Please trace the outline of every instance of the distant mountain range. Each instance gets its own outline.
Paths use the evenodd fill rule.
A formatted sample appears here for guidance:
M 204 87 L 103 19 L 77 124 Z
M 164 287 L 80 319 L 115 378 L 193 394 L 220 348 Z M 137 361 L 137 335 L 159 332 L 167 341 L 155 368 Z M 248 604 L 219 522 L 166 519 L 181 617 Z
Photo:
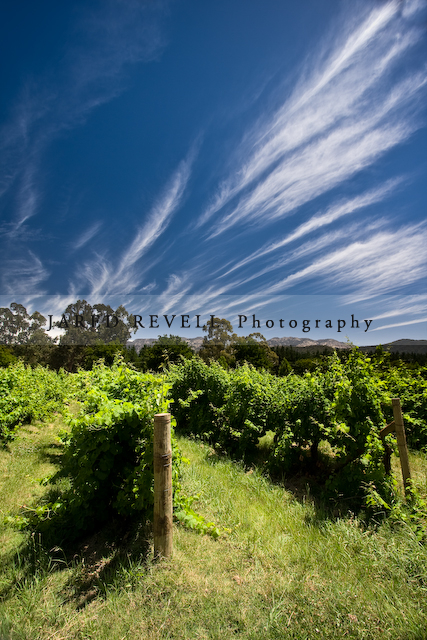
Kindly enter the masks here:
M 329 347 L 331 350 L 336 349 L 349 349 L 352 345 L 346 342 L 342 342 L 332 339 L 314 340 L 307 338 L 283 337 L 281 338 L 276 337 L 266 340 L 270 347 L 277 346 L 291 346 L 294 348 L 309 351 L 316 350 L 322 347 Z M 405 353 L 427 353 L 427 340 L 421 340 L 401 339 L 396 341 L 382 345 L 384 350 Z M 151 338 L 144 338 L 126 342 L 129 348 L 135 347 L 138 354 L 145 344 L 150 346 L 157 342 L 157 339 Z M 194 338 L 182 338 L 196 352 L 200 349 L 203 343 L 203 337 L 198 337 Z M 377 345 L 361 346 L 360 350 L 367 353 L 374 351 Z
M 390 343 L 383 344 L 383 349 L 386 351 L 404 353 L 408 353 L 427 354 L 427 340 L 400 339 Z M 376 349 L 376 345 L 369 346 L 360 347 L 360 350 L 366 353 L 371 353 Z
M 298 338 L 288 337 L 278 338 L 276 337 L 266 340 L 270 347 L 277 346 L 290 346 L 300 348 L 313 348 L 317 349 L 321 346 L 325 346 L 333 348 L 343 349 L 352 348 L 347 342 L 341 342 L 334 339 L 326 339 L 314 340 L 306 338 Z

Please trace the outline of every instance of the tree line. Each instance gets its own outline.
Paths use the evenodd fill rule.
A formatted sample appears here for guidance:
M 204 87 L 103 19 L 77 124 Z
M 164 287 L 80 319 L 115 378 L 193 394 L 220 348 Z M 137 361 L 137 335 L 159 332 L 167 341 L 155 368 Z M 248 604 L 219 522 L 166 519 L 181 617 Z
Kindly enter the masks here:
M 63 368 L 71 373 L 81 369 L 91 370 L 95 362 L 102 358 L 107 365 L 112 365 L 116 353 L 121 353 L 125 361 L 142 371 L 161 371 L 170 364 L 194 357 L 195 352 L 184 339 L 175 335 L 161 335 L 153 345 L 145 345 L 138 351 L 128 343 L 135 329 L 132 315 L 122 305 L 115 310 L 108 305 L 98 304 L 92 306 L 85 300 L 79 300 L 67 306 L 57 326 L 63 329 L 63 334 L 53 339 L 45 330 L 46 318 L 36 310 L 31 316 L 23 305 L 12 303 L 9 308 L 0 308 L 0 366 L 6 366 L 19 358 L 31 365 L 40 364 L 56 370 Z M 324 368 L 327 358 L 334 350 L 328 346 L 310 352 L 290 346 L 270 346 L 261 333 L 252 333 L 244 337 L 235 334 L 232 325 L 227 319 L 214 317 L 203 326 L 204 336 L 202 347 L 197 353 L 206 363 L 217 361 L 226 369 L 232 369 L 246 362 L 258 368 L 283 377 L 293 371 L 300 375 Z M 385 359 L 390 363 L 403 359 L 413 367 L 426 364 L 427 356 L 423 354 L 387 354 Z M 337 350 L 341 358 L 346 359 L 350 350 Z M 383 357 L 384 351 L 378 346 L 375 357 Z M 76 315 L 86 321 L 76 326 Z M 114 317 L 109 327 L 105 319 Z

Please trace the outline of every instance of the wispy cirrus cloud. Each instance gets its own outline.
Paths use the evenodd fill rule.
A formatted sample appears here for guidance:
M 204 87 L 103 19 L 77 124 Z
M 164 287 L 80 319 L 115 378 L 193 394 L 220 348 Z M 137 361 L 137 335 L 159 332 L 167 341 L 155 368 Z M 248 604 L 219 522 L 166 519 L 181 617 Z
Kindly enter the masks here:
M 279 257 L 272 257 L 266 261 L 263 267 L 256 270 L 250 270 L 248 275 L 242 276 L 240 284 L 246 284 L 270 273 L 275 272 L 283 272 L 284 268 L 294 274 L 300 272 L 302 264 L 317 262 L 327 253 L 335 252 L 348 246 L 348 238 L 351 237 L 354 243 L 359 241 L 363 242 L 368 234 L 372 234 L 385 227 L 387 222 L 383 219 L 379 219 L 368 223 L 356 222 L 344 228 L 336 229 L 335 230 L 324 234 L 310 241 L 304 242 L 292 251 L 286 251 Z M 331 277 L 330 284 L 334 281 Z M 324 286 L 324 277 L 323 280 L 322 286 Z
M 127 294 L 140 288 L 142 278 L 147 270 L 153 267 L 153 259 L 149 264 L 141 265 L 140 261 L 146 253 L 166 231 L 171 222 L 174 215 L 181 206 L 185 190 L 191 174 L 191 168 L 196 152 L 194 147 L 185 159 L 181 162 L 148 214 L 144 223 L 137 228 L 135 238 L 116 260 L 109 259 L 105 256 L 96 254 L 83 266 L 78 275 L 80 282 L 80 287 L 90 285 L 92 295 L 102 295 L 118 293 Z M 73 289 L 78 285 L 73 284 Z
M 127 294 L 137 301 L 133 310 L 166 313 L 197 310 L 219 314 L 271 306 L 284 293 L 350 291 L 352 300 L 373 299 L 380 291 L 389 295 L 425 279 L 427 227 L 408 222 L 419 219 L 418 208 L 412 217 L 400 198 L 394 207 L 381 207 L 412 175 L 390 178 L 402 172 L 400 164 L 376 162 L 408 139 L 420 124 L 420 107 L 427 83 L 422 62 L 411 57 L 421 35 L 413 18 L 421 6 L 418 0 L 371 2 L 359 0 L 349 10 L 347 1 L 336 5 L 347 14 L 333 12 L 333 34 L 322 48 L 313 44 L 294 88 L 278 88 L 275 96 L 266 96 L 270 84 L 265 84 L 256 101 L 266 114 L 250 125 L 221 174 L 207 156 L 196 166 L 194 151 L 177 166 L 152 206 L 138 214 L 96 209 L 91 219 L 81 209 L 74 239 L 65 238 L 65 255 L 85 249 L 70 261 L 68 302 L 86 295 L 93 303 L 110 296 L 125 304 Z M 40 79 L 29 79 L 15 105 L 0 142 L 0 205 L 9 217 L 0 227 L 10 247 L 3 257 L 3 290 L 28 296 L 44 286 L 49 275 L 50 260 L 61 260 L 58 252 L 41 251 L 45 264 L 33 253 L 19 251 L 32 233 L 36 237 L 35 220 L 48 198 L 48 169 L 44 163 L 49 145 L 61 135 L 84 124 L 96 109 L 124 91 L 129 66 L 156 58 L 165 45 L 156 20 L 166 5 L 142 0 L 107 0 L 81 8 L 81 22 L 59 62 Z M 54 221 L 53 233 L 78 210 L 71 207 Z M 200 179 L 199 185 L 218 184 L 210 201 L 202 188 L 189 190 Z M 140 141 L 145 123 L 141 117 L 135 139 Z M 415 302 L 408 313 L 425 317 Z M 153 190 L 154 163 L 146 183 Z M 119 212 L 125 218 L 122 225 L 117 222 Z M 162 106 L 160 118 L 170 113 Z
M 38 199 L 33 192 L 36 178 L 40 176 L 40 161 L 44 151 L 60 132 L 82 124 L 92 110 L 114 98 L 122 91 L 126 68 L 130 64 L 149 61 L 158 56 L 165 44 L 158 25 L 158 19 L 165 7 L 166 2 L 159 2 L 154 6 L 148 2 L 106 0 L 99 11 L 84 8 L 75 32 L 81 44 L 68 46 L 59 65 L 46 70 L 43 78 L 28 78 L 12 110 L 9 121 L 3 125 L 0 138 L 0 201 L 13 187 L 16 191 L 17 208 L 15 216 L 18 224 L 36 213 Z
M 1 279 L 1 287 L 3 294 L 14 296 L 34 295 L 35 292 L 43 293 L 39 291 L 39 285 L 45 281 L 48 275 L 48 271 L 39 258 L 32 252 L 28 250 L 23 256 L 11 258 L 4 261 L 3 266 L 4 270 Z
M 405 314 L 423 314 L 427 313 L 427 294 L 417 294 L 419 295 L 407 296 L 390 296 L 382 307 L 386 306 L 386 310 L 379 314 L 376 314 L 373 319 L 377 320 L 387 318 L 398 316 Z
M 99 221 L 94 223 L 75 240 L 71 244 L 72 251 L 76 251 L 80 249 L 89 243 L 98 233 L 102 226 L 102 222 Z
M 128 249 L 124 254 L 120 262 L 118 273 L 118 279 L 132 267 L 141 257 L 146 250 L 150 248 L 167 227 L 173 215 L 180 206 L 185 189 L 190 176 L 194 155 L 192 152 L 189 158 L 181 162 L 178 168 L 167 185 L 163 193 L 155 204 L 150 213 L 147 220 L 142 227 L 138 230 L 135 238 Z
M 345 288 L 357 292 L 359 300 L 366 299 L 374 295 L 389 293 L 411 284 L 424 277 L 427 270 L 427 256 L 425 249 L 427 238 L 427 229 L 425 223 L 395 230 L 384 230 L 370 236 L 366 239 L 351 243 L 317 259 L 307 266 L 287 276 L 281 280 L 263 289 L 263 294 L 281 293 L 298 283 L 309 280 L 314 277 L 325 284 L 332 284 L 337 288 Z
M 376 327 L 373 328 L 372 331 L 375 331 L 387 329 L 399 327 L 411 325 L 425 323 L 427 323 L 427 315 L 423 317 L 418 319 L 410 320 L 403 320 L 400 322 L 389 324 L 383 325 Z
M 147 1 L 127 0 L 105 0 L 97 9 L 85 7 L 81 11 L 78 21 L 60 60 L 38 78 L 28 78 L 10 113 L 10 117 L 0 132 L 0 215 L 4 221 L 2 227 L 4 231 L 2 253 L 7 256 L 18 250 L 17 243 L 21 238 L 21 226 L 40 212 L 45 195 L 41 187 L 46 176 L 45 153 L 51 143 L 63 132 L 83 124 L 93 110 L 111 100 L 124 90 L 127 66 L 140 62 L 147 62 L 157 57 L 165 45 L 158 23 L 167 3 L 162 1 L 154 4 Z M 95 225 L 75 242 L 76 249 L 86 244 L 95 232 Z M 49 273 L 44 267 L 40 272 L 47 278 Z
M 381 313 L 371 313 L 370 316 L 374 324 L 373 332 L 381 330 L 420 324 L 423 324 L 425 330 L 427 327 L 427 294 L 415 294 L 413 295 L 391 295 L 374 297 L 375 307 L 381 309 Z M 362 298 L 351 296 L 345 296 L 342 302 L 347 306 L 360 302 Z M 394 318 L 395 322 L 391 322 Z
M 229 178 L 225 178 L 209 206 L 205 209 L 198 222 L 199 227 L 210 222 L 209 238 L 214 237 L 239 224 L 262 226 L 292 214 L 301 206 L 347 181 L 360 171 L 369 167 L 386 152 L 409 138 L 419 125 L 418 117 L 420 92 L 426 87 L 425 72 L 420 69 L 393 77 L 396 66 L 419 40 L 420 30 L 404 21 L 396 0 L 370 10 L 361 20 L 359 15 L 345 21 L 336 31 L 344 34 L 327 49 L 315 55 L 322 63 L 310 62 L 315 69 L 299 83 L 292 94 L 268 121 L 256 125 L 239 148 Z
M 307 221 L 296 228 L 281 239 L 268 243 L 230 268 L 227 272 L 223 274 L 223 277 L 236 270 L 260 258 L 277 251 L 294 242 L 303 239 L 308 235 L 343 218 L 352 214 L 357 214 L 366 207 L 382 201 L 393 193 L 398 185 L 402 183 L 403 178 L 399 178 L 389 180 L 383 185 L 357 196 L 350 198 L 342 199 L 338 202 L 328 207 L 326 211 L 319 211 Z
M 23 173 L 17 199 L 17 215 L 15 231 L 14 235 L 27 220 L 36 214 L 41 197 L 40 190 L 36 185 L 35 174 L 36 176 L 36 167 L 30 164 L 30 165 L 26 167 Z
M 391 1 L 348 18 L 333 28 L 343 35 L 327 49 L 313 53 L 310 74 L 306 73 L 292 94 L 271 117 L 253 126 L 236 152 L 229 176 L 219 186 L 214 200 L 203 211 L 196 226 L 196 233 L 206 224 L 209 243 L 209 258 L 204 245 L 169 281 L 168 295 L 174 302 L 181 296 L 203 291 L 206 303 L 213 304 L 227 294 L 245 291 L 248 284 L 262 277 L 264 285 L 251 296 L 254 304 L 256 295 L 276 295 L 301 283 L 320 282 L 319 290 L 346 289 L 364 298 L 410 285 L 424 277 L 426 264 L 422 247 L 426 239 L 426 228 L 414 225 L 395 230 L 395 222 L 376 215 L 367 218 L 366 209 L 387 200 L 403 182 L 404 177 L 392 178 L 375 186 L 375 176 L 371 176 L 363 192 L 336 200 L 321 208 L 316 203 L 314 211 L 306 220 L 277 239 L 277 223 L 273 239 L 253 249 L 253 241 L 246 257 L 244 243 L 239 241 L 237 233 L 243 229 L 246 237 L 254 239 L 257 229 L 296 212 L 301 205 L 313 202 L 319 196 L 345 183 L 359 172 L 371 166 L 385 153 L 409 138 L 420 124 L 419 99 L 426 85 L 425 74 L 418 68 L 402 74 L 398 65 L 407 56 L 420 37 L 419 29 L 403 21 L 400 2 Z M 226 257 L 224 268 L 216 264 L 212 271 L 212 256 Z M 244 276 L 230 279 L 230 274 L 247 266 Z M 223 250 L 226 230 L 228 247 L 236 247 L 235 254 Z M 252 263 L 259 260 L 259 267 L 255 272 Z M 322 61 L 313 63 L 315 57 Z

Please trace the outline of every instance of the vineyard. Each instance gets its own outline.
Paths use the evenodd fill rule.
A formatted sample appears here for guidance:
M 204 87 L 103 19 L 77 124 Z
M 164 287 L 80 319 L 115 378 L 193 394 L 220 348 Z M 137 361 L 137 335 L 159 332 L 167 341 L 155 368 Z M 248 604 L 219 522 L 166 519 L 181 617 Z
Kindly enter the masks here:
M 324 630 L 318 637 L 336 638 L 338 618 L 346 637 L 363 638 L 374 637 L 401 638 L 402 628 L 415 640 L 427 625 L 427 607 L 421 604 L 427 588 L 427 368 L 373 360 L 353 349 L 346 359 L 333 354 L 315 371 L 277 376 L 244 363 L 231 370 L 195 357 L 170 366 L 162 375 L 138 372 L 118 357 L 110 367 L 98 362 L 91 370 L 69 373 L 16 362 L 0 369 L 1 504 L 3 553 L 1 557 L 0 610 L 4 620 L 0 629 L 1 638 L 123 638 L 132 626 L 131 613 L 126 623 L 104 629 L 89 612 L 139 598 L 154 622 L 160 618 L 149 603 L 168 600 L 172 619 L 178 615 L 170 596 L 172 588 L 177 603 L 185 600 L 185 586 L 178 598 L 176 587 L 179 571 L 188 578 L 202 630 L 204 599 L 216 627 L 189 635 L 189 627 L 180 621 L 171 636 L 164 621 L 151 628 L 147 618 L 139 618 L 146 637 L 286 637 L 282 629 L 293 629 L 293 638 L 306 638 L 311 624 L 321 624 L 302 603 L 308 578 L 309 602 L 315 598 Z M 150 557 L 153 502 L 153 415 L 168 411 L 172 412 L 172 473 L 175 526 L 175 549 L 172 561 L 155 565 Z M 397 455 L 393 456 L 392 473 L 384 467 L 386 447 L 398 454 L 393 433 L 381 440 L 380 432 L 392 419 L 391 399 L 400 397 L 414 477 L 404 497 Z M 363 571 L 367 579 L 364 605 L 352 606 L 345 616 L 330 613 L 338 606 L 339 582 L 350 579 L 346 590 L 361 594 Z M 395 589 L 396 603 L 370 602 L 377 578 L 385 589 Z M 221 570 L 228 588 L 222 593 L 219 582 L 212 592 L 209 580 L 200 592 L 204 562 L 216 581 Z M 247 612 L 235 630 L 229 619 L 236 597 Z M 52 610 L 39 616 L 35 604 L 43 592 Z M 328 548 L 340 577 L 334 577 L 333 566 L 317 554 Z M 270 613 L 248 614 L 258 597 Z M 223 614 L 214 614 L 214 590 L 223 606 Z M 252 587 L 245 596 L 239 586 L 249 581 Z M 283 580 L 287 570 L 294 576 L 287 586 Z M 259 582 L 247 577 L 257 567 Z M 399 597 L 411 613 L 402 615 Z M 272 585 L 281 587 L 279 601 Z M 229 589 L 229 578 L 240 594 Z M 228 621 L 220 634 L 223 615 Z M 187 575 L 193 566 L 197 577 Z M 345 552 L 350 571 L 346 576 Z M 361 624 L 350 624 L 354 615 Z M 91 548 L 92 560 L 84 551 Z

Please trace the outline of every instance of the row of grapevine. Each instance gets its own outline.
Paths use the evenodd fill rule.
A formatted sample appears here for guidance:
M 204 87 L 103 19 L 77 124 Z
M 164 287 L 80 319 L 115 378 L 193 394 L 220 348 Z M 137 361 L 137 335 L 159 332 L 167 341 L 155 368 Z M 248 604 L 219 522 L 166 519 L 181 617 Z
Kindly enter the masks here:
M 109 521 L 112 517 L 129 518 L 136 514 L 150 516 L 153 505 L 153 424 L 154 414 L 168 411 L 167 391 L 168 386 L 160 376 L 138 373 L 119 360 L 110 367 L 99 364 L 91 371 L 72 374 L 74 385 L 74 396 L 82 403 L 77 416 L 70 413 L 64 417 L 70 429 L 60 434 L 64 447 L 61 466 L 58 472 L 49 479 L 50 493 L 46 502 L 37 509 L 33 516 L 29 513 L 29 524 L 48 535 L 67 537 L 75 537 L 88 530 Z M 180 488 L 179 477 L 182 458 L 172 433 L 173 464 L 172 471 L 174 495 L 178 497 Z
M 404 419 L 407 442 L 411 448 L 419 450 L 423 448 L 427 448 L 427 367 L 414 370 L 409 369 L 403 365 L 394 367 L 382 374 L 382 378 L 386 385 L 388 391 L 391 396 L 400 398 L 404 413 L 403 415 Z M 392 419 L 389 410 L 386 417 Z
M 13 438 L 16 430 L 20 425 L 36 420 L 44 420 L 52 416 L 54 412 L 61 410 L 64 398 L 67 393 L 69 380 L 69 375 L 62 371 L 58 373 L 42 367 L 31 368 L 19 361 L 6 368 L 0 368 L 0 442 L 4 442 Z
M 385 425 L 391 409 L 391 400 L 402 388 L 402 378 L 394 377 L 392 384 L 375 368 L 370 359 L 354 349 L 347 360 L 342 363 L 336 355 L 331 356 L 323 372 L 317 371 L 300 376 L 291 374 L 283 378 L 255 370 L 247 365 L 227 372 L 214 362 L 209 367 L 197 358 L 171 367 L 173 409 L 180 431 L 203 438 L 232 455 L 247 461 L 256 456 L 259 439 L 270 431 L 274 433 L 274 444 L 271 448 L 267 463 L 269 470 L 275 474 L 293 473 L 301 469 L 318 478 L 330 495 L 353 498 L 356 502 L 362 500 L 368 486 L 373 487 L 386 499 L 390 499 L 393 489 L 393 482 L 385 473 L 383 462 L 384 447 L 378 433 Z M 415 400 L 406 406 L 412 413 L 405 413 L 411 443 L 427 444 L 426 432 L 427 401 L 425 380 L 421 377 L 415 381 L 413 373 L 412 387 L 407 380 L 406 385 Z
M 0 371 L 0 426 L 3 439 L 12 437 L 16 426 L 32 419 L 45 417 L 62 406 L 65 397 L 73 395 L 82 404 L 78 416 L 68 414 L 69 431 L 62 434 L 64 449 L 61 469 L 50 481 L 51 491 L 46 503 L 37 508 L 33 522 L 40 530 L 50 528 L 53 520 L 65 531 L 70 527 L 75 535 L 92 525 L 106 521 L 112 516 L 127 517 L 151 510 L 153 502 L 153 414 L 167 411 L 171 398 L 173 412 L 181 432 L 201 437 L 232 456 L 250 462 L 258 458 L 260 438 L 267 435 L 272 440 L 265 463 L 268 471 L 277 476 L 301 471 L 312 476 L 330 496 L 352 499 L 346 504 L 361 504 L 370 490 L 390 502 L 393 494 L 393 481 L 384 471 L 384 445 L 378 433 L 391 418 L 391 397 L 401 396 L 409 443 L 418 447 L 427 445 L 427 384 L 422 371 L 381 370 L 355 348 L 343 363 L 336 355 L 330 357 L 327 368 L 300 376 L 292 374 L 282 378 L 246 365 L 227 371 L 215 362 L 209 366 L 197 357 L 171 366 L 167 381 L 161 376 L 137 372 L 118 358 L 110 368 L 98 363 L 92 371 L 75 374 L 56 373 L 39 367 L 32 369 L 19 363 Z M 179 497 L 180 452 L 172 435 L 174 496 L 181 519 L 192 517 L 192 526 L 202 531 L 210 528 L 191 509 L 191 501 Z M 387 436 L 390 444 L 394 436 Z

